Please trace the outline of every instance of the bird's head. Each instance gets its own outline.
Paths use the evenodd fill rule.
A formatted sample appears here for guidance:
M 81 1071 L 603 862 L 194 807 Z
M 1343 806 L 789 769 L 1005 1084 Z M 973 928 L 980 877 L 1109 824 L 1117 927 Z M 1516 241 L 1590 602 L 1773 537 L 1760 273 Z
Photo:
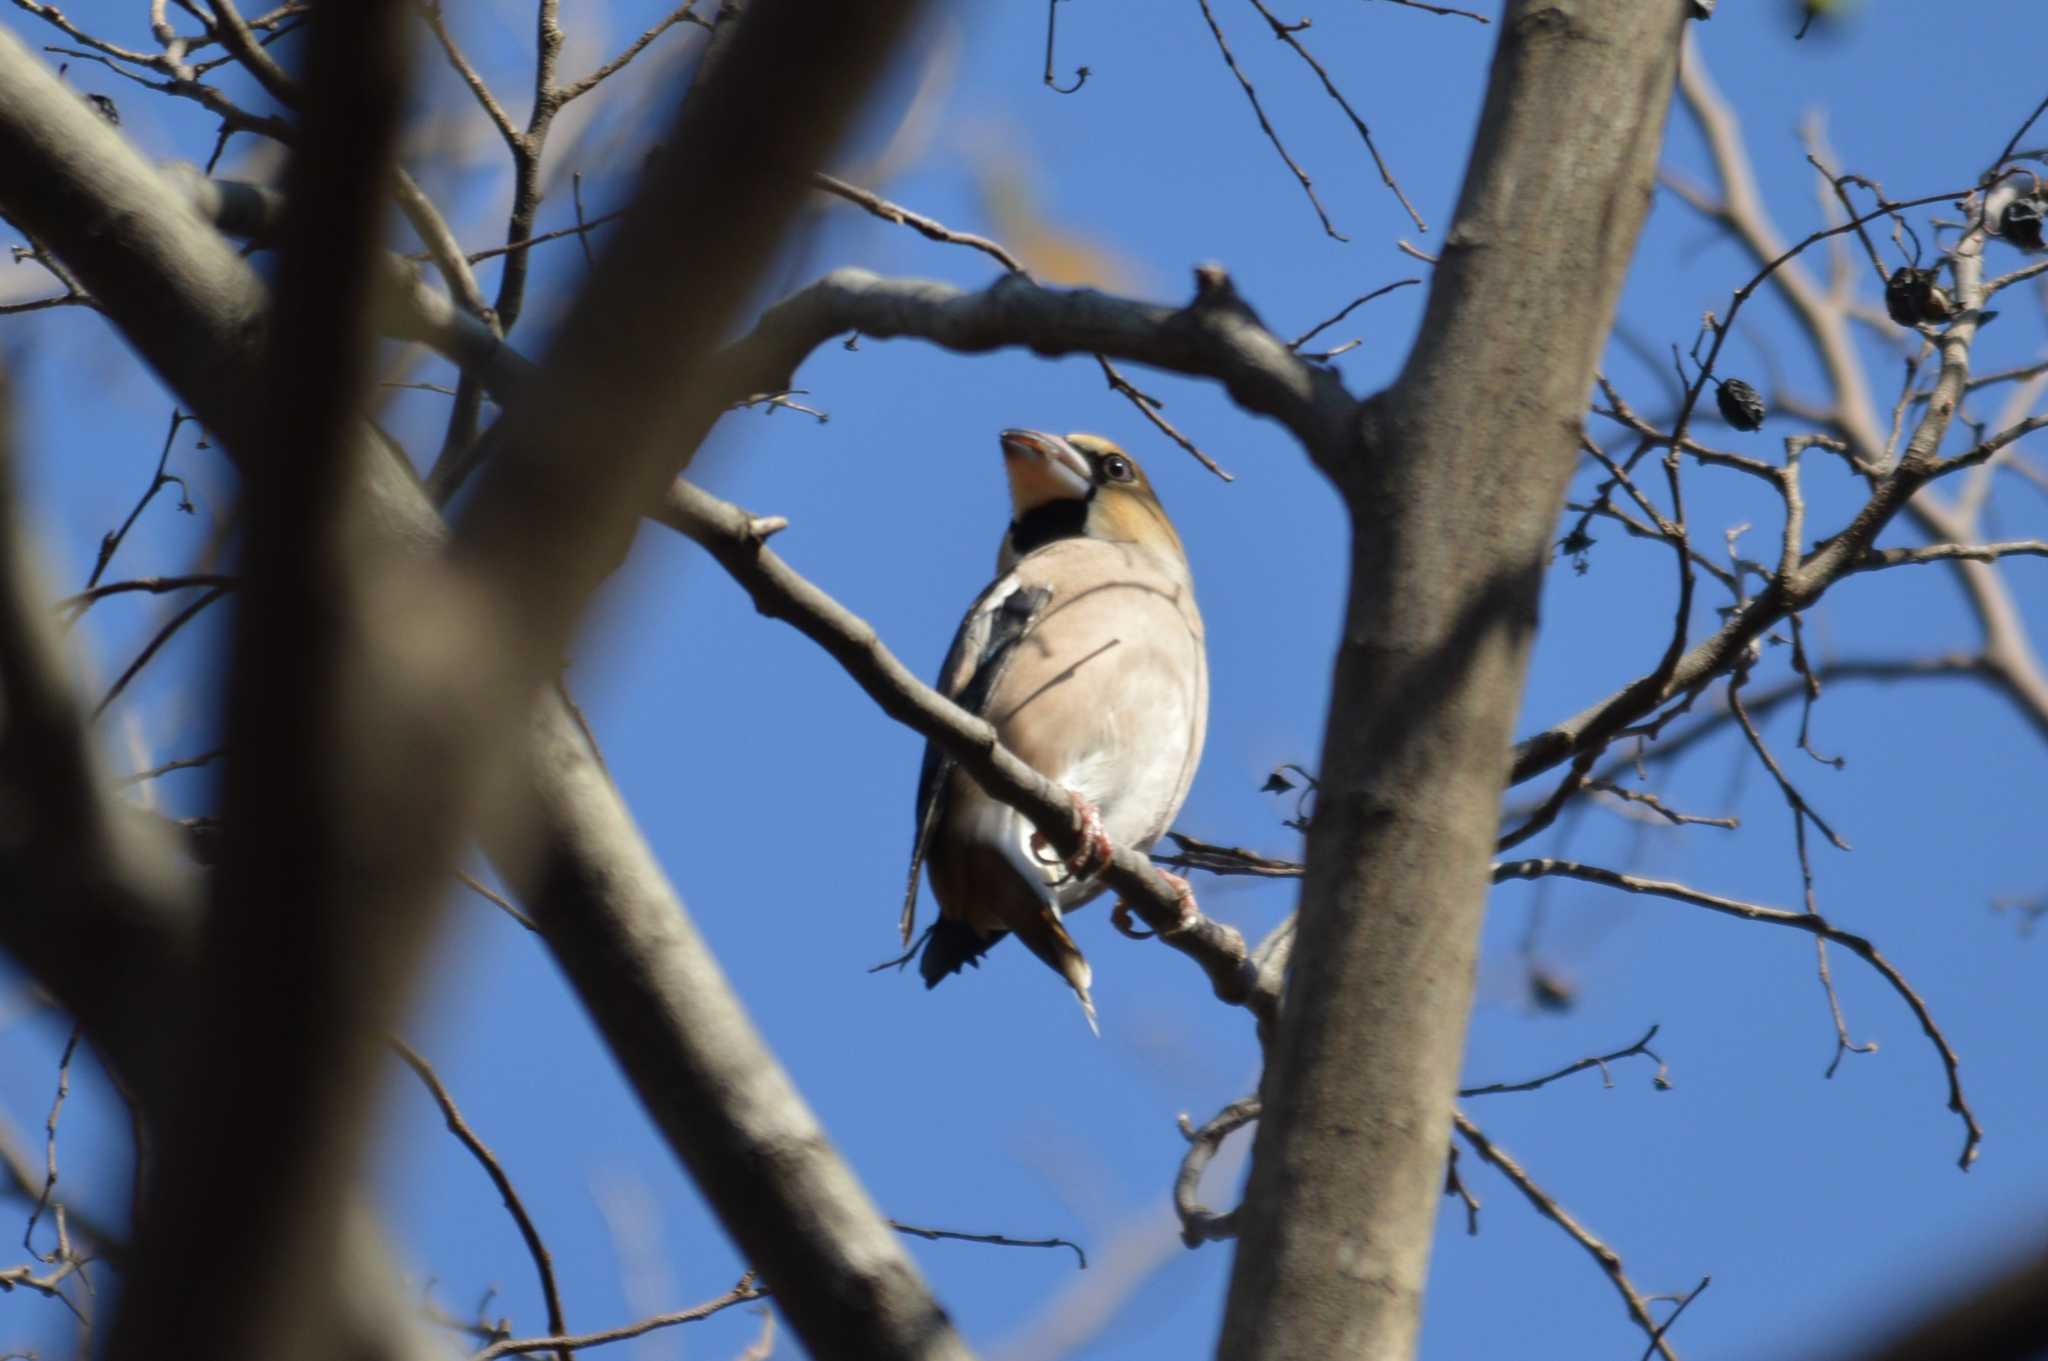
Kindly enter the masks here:
M 1132 457 L 1107 438 L 1083 433 L 1061 435 L 1011 428 L 999 436 L 1013 505 L 1013 518 L 999 558 L 1003 571 L 1034 549 L 1063 538 L 1082 537 L 1134 543 L 1184 561 L 1183 547 L 1144 471 Z

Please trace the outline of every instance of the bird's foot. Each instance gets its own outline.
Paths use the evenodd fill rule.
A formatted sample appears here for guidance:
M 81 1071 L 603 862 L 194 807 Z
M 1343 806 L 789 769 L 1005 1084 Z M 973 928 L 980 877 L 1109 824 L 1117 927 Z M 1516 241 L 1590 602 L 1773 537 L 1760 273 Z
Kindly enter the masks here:
M 1130 939 L 1145 939 L 1160 935 L 1173 935 L 1190 928 L 1200 920 L 1201 916 L 1192 887 L 1185 878 L 1160 869 L 1159 874 L 1175 891 L 1178 904 L 1178 918 L 1173 925 L 1159 931 L 1147 929 L 1137 925 L 1128 902 L 1120 898 L 1112 907 L 1110 917 L 1112 927 Z
M 1202 918 L 1191 884 L 1183 877 L 1163 870 L 1159 873 L 1175 891 L 1178 904 L 1179 918 L 1175 925 L 1161 933 L 1170 935 L 1189 929 Z
M 1114 848 L 1106 832 L 1100 811 L 1094 804 L 1076 792 L 1068 790 L 1081 843 L 1076 853 L 1064 862 L 1064 870 L 1076 881 L 1086 881 L 1101 873 L 1113 860 Z M 1032 855 L 1043 863 L 1055 863 L 1043 833 L 1034 832 L 1030 841 Z
M 1114 849 L 1107 835 L 1099 808 L 1071 789 L 1069 793 L 1075 812 L 1076 821 L 1080 829 L 1081 847 L 1067 862 L 1067 868 L 1076 878 L 1084 880 L 1092 878 L 1108 867 L 1113 857 Z

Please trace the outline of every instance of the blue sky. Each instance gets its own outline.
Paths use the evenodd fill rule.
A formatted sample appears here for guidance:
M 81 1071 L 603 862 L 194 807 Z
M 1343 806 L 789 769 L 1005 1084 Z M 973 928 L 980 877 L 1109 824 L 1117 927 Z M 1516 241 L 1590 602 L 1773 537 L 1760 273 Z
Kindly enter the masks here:
M 1921 992 L 1954 1045 L 1987 1141 L 1967 1176 L 1939 1064 L 1898 997 L 1843 950 L 1832 964 L 1851 1035 L 1881 1045 L 1823 1078 L 1835 1041 L 1806 936 L 1568 882 L 1496 890 L 1467 1059 L 1468 1083 L 1525 1077 L 1631 1042 L 1654 1021 L 1673 1087 L 1654 1091 L 1645 1061 L 1464 1108 L 1623 1259 L 1642 1290 L 1681 1292 L 1714 1277 L 1673 1336 L 1688 1358 L 1825 1354 L 2032 1241 L 2048 1204 L 2041 944 L 1992 901 L 2048 893 L 2043 739 L 1988 690 L 1943 683 L 1832 687 L 1816 711 L 1815 744 L 1848 760 L 1838 773 L 1794 751 L 1795 714 L 1766 725 L 1774 749 L 1855 851 L 1815 850 L 1820 910 L 1876 942 Z M 1015 946 L 938 990 L 866 968 L 891 954 L 920 742 L 879 714 L 816 648 L 753 610 L 701 553 L 651 528 L 594 616 L 569 675 L 641 824 L 765 1033 L 885 1211 L 915 1224 L 1080 1240 L 1091 1256 L 912 1242 L 945 1305 L 985 1356 L 1198 1356 L 1214 1343 L 1230 1248 L 1180 1249 L 1166 1207 L 1182 1111 L 1201 1119 L 1253 1086 L 1258 1056 L 1248 1027 L 1172 952 L 1115 937 L 1098 911 L 1075 922 L 1095 969 L 1104 1036 L 1093 1040 L 1059 982 Z M 1426 269 L 1393 243 L 1433 250 L 1450 218 L 1493 30 L 1373 0 L 1318 0 L 1304 34 L 1360 110 L 1430 231 L 1419 233 L 1373 171 L 1352 128 L 1247 6 L 1214 0 L 1234 50 L 1349 243 L 1326 238 L 1217 55 L 1196 5 L 1061 4 L 1058 65 L 1093 72 L 1073 96 L 1042 87 L 1043 8 L 985 3 L 940 7 L 847 156 L 847 173 L 956 227 L 1044 243 L 1125 293 L 1183 299 L 1193 263 L 1220 260 L 1274 331 L 1294 336 L 1356 295 Z M 1315 764 L 1343 571 L 1344 517 L 1291 441 L 1198 382 L 1141 374 L 1177 423 L 1238 476 L 1226 486 L 1146 428 L 1085 360 L 950 356 L 907 341 L 822 350 L 798 375 L 827 424 L 792 411 L 731 415 L 696 469 L 719 494 L 792 521 L 777 547 L 927 673 L 989 570 L 1007 514 L 994 432 L 1010 424 L 1108 433 L 1143 459 L 1187 542 L 1212 645 L 1213 711 L 1207 754 L 1179 828 L 1284 855 L 1298 846 L 1261 779 L 1279 761 Z M 408 1030 L 516 1180 L 554 1251 L 572 1327 L 600 1327 L 719 1294 L 742 1269 L 536 941 L 474 896 L 458 893 Z M 1789 238 L 1820 224 L 1797 126 L 1818 109 L 1839 160 L 1903 198 L 1967 185 L 2043 95 L 2048 14 L 2030 0 L 1868 7 L 1842 31 L 1792 43 L 1789 6 L 1727 4 L 1695 37 L 1743 122 L 1767 202 Z M 94 315 L 64 310 L 0 323 L 24 396 L 24 439 L 54 592 L 80 587 L 99 539 L 148 484 L 170 403 Z M 1447 1200 L 1431 1276 L 1423 1355 L 1637 1356 L 1643 1343 L 1593 1262 L 1470 1156 L 1463 1171 L 1484 1205 L 1476 1239 Z M 1786 808 L 1765 773 L 1726 732 L 1647 785 L 1687 811 L 1739 816 L 1739 830 L 1651 828 L 1592 807 L 1529 847 L 1792 908 L 1801 890 Z M 490 1187 L 394 1062 L 376 1176 L 407 1261 L 457 1313 L 490 1287 L 520 1332 L 541 1330 L 530 1266 Z M 1665 551 L 1598 529 L 1586 574 L 1552 573 L 1521 730 L 1575 711 L 1644 670 L 1664 644 L 1672 582 Z M 1653 356 L 1681 344 L 1752 270 L 1681 202 L 1659 194 L 1619 319 Z M 1809 616 L 1818 655 L 1933 655 L 1974 641 L 1953 576 L 1929 567 L 1849 581 Z M 110 767 L 126 771 L 209 748 L 220 615 L 185 634 L 104 726 Z M 616 203 L 693 41 L 671 34 L 649 52 L 649 77 L 586 126 L 558 131 L 560 181 L 540 225 L 571 222 L 567 173 L 581 172 L 593 212 Z M 499 241 L 506 186 L 481 118 L 431 64 L 418 164 L 475 247 Z M 994 264 L 821 200 L 773 292 L 841 264 L 982 285 Z M 189 570 L 233 510 L 233 482 L 188 426 L 172 456 L 199 509 L 149 508 L 109 577 Z M 8 977 L 0 1003 L 0 1112 L 37 1143 L 65 1030 Z M 62 1123 L 65 1186 L 111 1214 L 123 1204 L 119 1106 L 83 1065 Z M 1374 301 L 1326 335 L 1354 392 L 1389 380 L 1421 314 L 1422 288 Z M 1812 361 L 1774 300 L 1745 311 L 1722 371 L 1815 394 Z M 204 159 L 210 127 L 193 112 L 74 65 L 80 89 L 111 94 L 148 154 Z M 1703 551 L 1745 521 L 1753 554 L 1776 540 L 1777 508 L 1738 478 L 1691 472 L 1687 495 Z M 174 605 L 135 596 L 97 608 L 76 637 L 95 694 Z M 460 32 L 516 107 L 526 77 L 523 5 L 455 6 Z M 735 1354 L 759 1324 L 742 1311 L 622 1346 L 636 1361 Z M 1198 881 L 1205 908 L 1256 935 L 1285 916 L 1291 886 Z M 2041 303 L 2016 289 L 1976 359 L 1986 371 L 2041 356 Z M 57 1305 L 20 1294 L 0 1298 L 0 1345 L 65 1354 L 70 1334 Z M 530 353 L 582 270 L 569 241 L 542 255 L 522 341 Z M 620 3 L 604 27 L 580 19 L 566 68 L 591 67 L 659 7 Z M 1613 345 L 1607 368 L 1642 411 L 1664 410 L 1669 369 Z M 2041 535 L 2042 493 L 2004 477 L 1990 506 L 1996 535 Z M 1813 533 L 1840 525 L 1856 490 L 1821 458 L 1808 459 Z M 421 452 L 434 448 L 445 398 L 398 392 L 386 417 Z M 2047 565 L 2022 559 L 2004 569 L 2035 638 L 2048 638 Z M 121 42 L 149 44 L 141 6 L 81 3 L 71 16 Z M 1535 1009 L 1521 946 L 1535 918 L 1535 958 L 1574 989 L 1568 1011 Z M 1711 425 L 1709 440 L 1769 459 L 1795 424 L 1749 436 Z M 1704 179 L 1698 136 L 1674 115 L 1666 162 Z M 159 782 L 165 807 L 206 808 L 204 773 Z M 1899 360 L 1864 336 L 1874 388 L 1889 403 Z M 1210 1176 L 1212 1204 L 1234 1196 L 1235 1151 Z M 37 43 L 54 39 L 14 11 L 4 21 Z M 1786 674 L 1774 649 L 1757 685 Z

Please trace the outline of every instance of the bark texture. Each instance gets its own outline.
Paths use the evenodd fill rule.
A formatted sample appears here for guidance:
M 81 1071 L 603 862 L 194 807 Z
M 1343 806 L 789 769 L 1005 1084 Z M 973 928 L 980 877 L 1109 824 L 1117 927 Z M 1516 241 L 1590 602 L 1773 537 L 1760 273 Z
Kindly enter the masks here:
M 1598 355 L 1651 193 L 1687 7 L 1681 0 L 1517 0 L 1505 12 L 1469 169 L 1417 342 L 1397 383 L 1364 406 L 1355 448 L 1325 465 L 1343 492 L 1355 526 L 1349 596 L 1323 750 L 1293 972 L 1263 1081 L 1263 1103 L 1219 1355 L 1234 1361 L 1343 1357 L 1393 1361 L 1412 1355 L 1446 1155 L 1497 822 L 1542 577 Z

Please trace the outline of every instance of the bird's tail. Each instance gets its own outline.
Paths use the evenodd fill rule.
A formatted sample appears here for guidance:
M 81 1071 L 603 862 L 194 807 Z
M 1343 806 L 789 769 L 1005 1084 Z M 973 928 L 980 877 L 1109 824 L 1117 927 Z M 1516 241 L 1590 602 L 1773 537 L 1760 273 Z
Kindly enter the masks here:
M 1046 904 L 1029 930 L 1019 927 L 1017 934 L 1038 957 L 1058 972 L 1070 984 L 1093 1034 L 1100 1035 L 1096 1010 L 1091 997 L 1092 968 L 1064 926 L 1056 907 Z
M 1000 930 L 985 934 L 963 920 L 942 916 L 928 929 L 919 963 L 920 974 L 928 989 L 936 986 L 938 982 L 969 965 L 979 968 L 981 957 L 1008 932 Z

